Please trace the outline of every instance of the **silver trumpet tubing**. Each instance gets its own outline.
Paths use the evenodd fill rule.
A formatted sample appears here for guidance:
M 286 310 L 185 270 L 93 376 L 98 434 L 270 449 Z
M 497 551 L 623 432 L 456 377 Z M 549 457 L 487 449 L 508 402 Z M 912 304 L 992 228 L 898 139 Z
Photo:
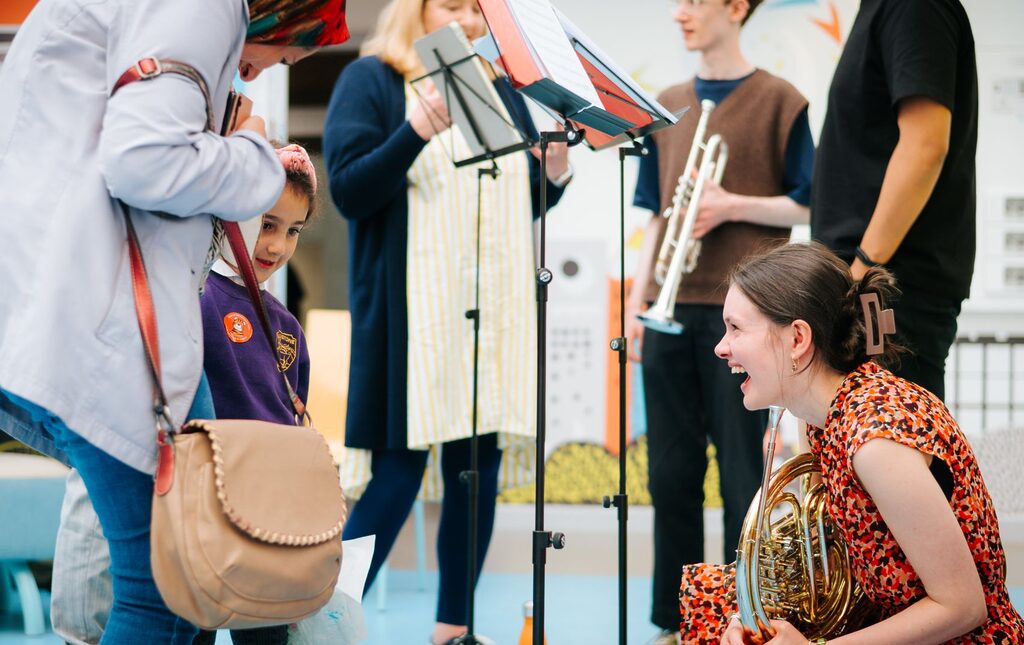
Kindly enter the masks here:
M 701 242 L 693 238 L 693 231 L 697 218 L 701 198 L 708 179 L 720 184 L 728 159 L 728 146 L 717 133 L 704 140 L 709 117 L 715 106 L 714 101 L 704 100 L 701 104 L 702 109 L 684 170 L 679 179 L 670 207 L 663 214 L 668 220 L 665 233 L 654 268 L 655 281 L 661 286 L 656 302 L 638 317 L 646 327 L 660 332 L 678 334 L 684 330 L 682 324 L 674 320 L 674 308 L 678 291 L 684 275 L 691 273 L 696 267 L 701 248 Z M 700 155 L 699 168 L 696 162 Z

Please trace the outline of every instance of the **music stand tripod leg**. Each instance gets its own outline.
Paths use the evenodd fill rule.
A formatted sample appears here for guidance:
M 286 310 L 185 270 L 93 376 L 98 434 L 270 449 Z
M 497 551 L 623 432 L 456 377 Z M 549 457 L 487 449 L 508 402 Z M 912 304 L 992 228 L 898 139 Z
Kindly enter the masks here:
M 546 266 L 547 154 L 550 143 L 561 142 L 573 147 L 583 141 L 583 131 L 576 129 L 567 121 L 565 130 L 540 132 L 540 222 L 539 265 L 536 272 L 537 292 L 537 366 L 538 372 L 537 393 L 536 474 L 535 507 L 535 528 L 533 536 L 533 642 L 544 643 L 545 595 L 544 597 L 546 550 L 550 547 L 560 549 L 565 547 L 565 535 L 560 532 L 553 532 L 544 530 L 544 490 L 546 423 L 546 326 L 548 287 L 553 278 L 553 273 Z

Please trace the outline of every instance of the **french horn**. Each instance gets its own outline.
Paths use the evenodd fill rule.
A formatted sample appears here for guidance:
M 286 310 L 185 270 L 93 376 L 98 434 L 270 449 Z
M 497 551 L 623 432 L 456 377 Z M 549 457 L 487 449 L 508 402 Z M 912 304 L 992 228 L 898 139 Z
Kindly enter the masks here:
M 810 639 L 832 638 L 864 626 L 871 612 L 871 606 L 853 576 L 846 542 L 827 514 L 827 492 L 821 480 L 820 466 L 809 452 L 788 459 L 772 474 L 771 465 L 783 408 L 774 406 L 769 409 L 769 444 L 761 488 L 748 509 L 741 532 L 736 565 L 736 596 L 740 619 L 745 628 L 767 640 L 775 635 L 769 620 L 785 619 Z

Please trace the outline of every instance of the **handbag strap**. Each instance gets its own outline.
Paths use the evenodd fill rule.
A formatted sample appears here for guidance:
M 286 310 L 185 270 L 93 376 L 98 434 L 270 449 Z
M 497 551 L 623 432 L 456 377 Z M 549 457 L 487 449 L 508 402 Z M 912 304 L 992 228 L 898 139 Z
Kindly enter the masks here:
M 148 365 L 154 381 L 154 411 L 157 417 L 158 444 L 162 447 L 170 445 L 169 439 L 177 430 L 171 419 L 166 395 L 163 389 L 156 314 L 140 244 L 127 206 L 118 200 L 126 222 L 127 236 L 134 303 Z M 279 351 L 275 343 L 268 315 L 245 242 L 237 222 L 221 221 L 251 300 L 258 313 L 265 336 L 286 389 L 289 401 L 295 413 L 296 424 L 301 425 L 309 416 L 304 404 L 288 380 Z M 163 73 L 177 73 L 193 80 L 199 85 L 206 101 L 207 129 L 212 131 L 214 119 L 210 94 L 204 79 L 194 67 L 179 61 L 144 58 L 123 73 L 113 87 L 111 95 L 125 85 L 133 82 L 150 79 Z
M 271 351 L 277 359 L 277 368 L 282 377 L 290 401 L 296 416 L 296 423 L 301 425 L 301 420 L 309 417 L 303 402 L 292 386 L 282 366 L 284 363 L 274 339 L 268 314 L 243 235 L 237 222 L 222 221 L 222 226 L 233 253 L 250 298 L 258 314 L 266 338 Z
M 149 80 L 164 73 L 174 73 L 185 77 L 196 83 L 204 97 L 207 115 L 206 129 L 211 131 L 215 130 L 215 123 L 211 95 L 207 83 L 201 74 L 192 66 L 186 63 L 171 59 L 159 59 L 152 57 L 147 57 L 141 59 L 123 73 L 115 83 L 111 91 L 111 97 L 124 86 L 133 82 Z

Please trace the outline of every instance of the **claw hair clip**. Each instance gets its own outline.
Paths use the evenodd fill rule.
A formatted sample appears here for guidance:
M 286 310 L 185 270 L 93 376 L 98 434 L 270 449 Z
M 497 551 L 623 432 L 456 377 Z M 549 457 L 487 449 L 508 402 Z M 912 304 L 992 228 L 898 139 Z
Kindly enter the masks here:
M 895 333 L 896 329 L 893 309 L 882 310 L 877 293 L 866 293 L 859 296 L 863 308 L 866 336 L 866 354 L 875 355 L 882 353 L 884 349 L 885 335 Z

